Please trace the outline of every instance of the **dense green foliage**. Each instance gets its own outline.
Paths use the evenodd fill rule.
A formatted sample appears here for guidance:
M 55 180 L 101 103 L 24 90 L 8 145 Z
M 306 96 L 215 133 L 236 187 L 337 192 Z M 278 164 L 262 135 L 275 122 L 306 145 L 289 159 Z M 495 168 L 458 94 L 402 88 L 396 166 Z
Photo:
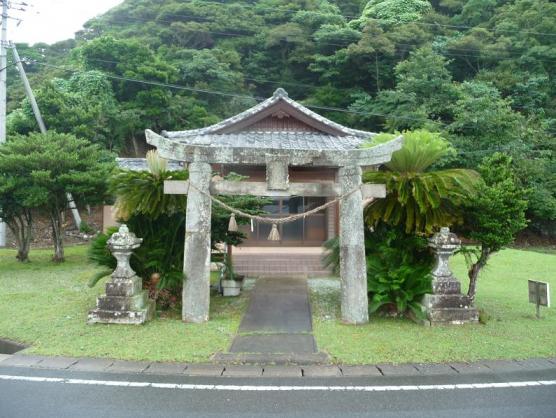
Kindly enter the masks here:
M 371 314 L 381 308 L 388 313 L 403 314 L 409 311 L 419 317 L 422 311 L 420 303 L 423 295 L 431 292 L 431 271 L 433 258 L 427 247 L 427 239 L 412 233 L 406 233 L 404 229 L 399 227 L 390 227 L 384 224 L 380 224 L 369 234 L 366 240 L 367 268 L 369 299 L 369 310 Z
M 470 285 L 468 294 L 471 298 L 475 297 L 478 276 L 481 270 L 486 265 L 492 254 L 499 251 L 514 241 L 516 234 L 526 227 L 527 223 L 525 216 L 525 212 L 527 208 L 526 192 L 518 187 L 515 173 L 511 166 L 512 162 L 509 156 L 496 152 L 493 156 L 486 158 L 479 167 L 482 179 L 479 185 L 477 194 L 466 203 L 465 214 L 465 231 L 470 239 L 480 244 L 479 248 L 466 251 L 469 268 Z
M 402 225 L 407 233 L 431 233 L 436 229 L 461 221 L 462 214 L 461 206 L 474 192 L 478 177 L 476 172 L 466 169 L 454 169 L 435 170 L 430 168 L 451 152 L 451 148 L 448 142 L 438 135 L 424 130 L 404 132 L 404 143 L 402 149 L 393 153 L 391 161 L 383 166 L 380 171 L 369 171 L 364 174 L 364 182 L 385 184 L 387 189 L 387 198 L 374 200 L 365 210 L 365 220 L 370 227 L 382 222 L 394 226 Z M 394 136 L 384 134 L 376 137 L 375 142 Z
M 68 206 L 67 193 L 71 193 L 75 201 L 80 204 L 99 204 L 106 196 L 106 179 L 114 166 L 114 155 L 84 139 L 77 139 L 74 135 L 51 132 L 47 134 L 32 133 L 27 136 L 12 137 L 7 143 L 0 146 L 0 205 L 5 208 L 2 213 L 17 239 L 19 249 L 18 258 L 22 261 L 26 261 L 29 246 L 31 218 L 30 209 L 39 209 L 50 219 L 55 250 L 53 261 L 64 261 L 63 239 L 64 233 L 64 225 L 62 214 Z
M 312 106 L 336 107 L 342 111 L 315 109 L 340 123 L 377 132 L 424 128 L 442 133 L 458 151 L 448 166 L 476 168 L 482 158 L 500 150 L 512 155 L 519 185 L 528 191 L 530 225 L 537 233 L 556 234 L 556 172 L 554 155 L 556 144 L 556 85 L 553 68 L 556 57 L 556 3 L 546 0 L 452 0 L 448 1 L 404 0 L 300 0 L 239 0 L 224 2 L 197 0 L 126 0 L 119 6 L 87 23 L 74 39 L 53 45 L 19 46 L 20 54 L 36 62 L 27 67 L 48 125 L 62 132 L 72 132 L 125 154 L 142 154 L 143 129 L 166 130 L 197 128 L 232 115 L 255 103 L 255 98 L 268 97 L 277 86 L 285 87 L 292 97 Z M 10 68 L 9 109 L 22 108 L 10 114 L 10 131 L 25 132 L 36 129 L 27 103 L 20 104 L 23 94 L 14 69 Z

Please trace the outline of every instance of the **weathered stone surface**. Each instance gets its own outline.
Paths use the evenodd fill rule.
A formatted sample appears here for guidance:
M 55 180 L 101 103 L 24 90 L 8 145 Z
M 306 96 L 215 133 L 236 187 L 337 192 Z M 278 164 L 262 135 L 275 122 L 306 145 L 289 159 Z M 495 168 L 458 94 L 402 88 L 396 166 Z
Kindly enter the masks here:
M 519 360 L 517 361 L 520 365 L 528 370 L 543 370 L 556 369 L 556 365 L 547 359 L 537 358 L 539 359 L 535 359 Z
M 342 372 L 343 376 L 350 377 L 381 376 L 383 375 L 376 366 L 370 365 L 363 365 L 359 366 L 351 365 L 341 365 L 340 368 Z
M 164 363 L 154 362 L 156 363 L 151 363 L 147 369 L 143 370 L 143 373 L 148 374 L 173 375 L 183 374 L 187 366 L 186 364 L 180 363 Z
M 3 360 L 1 364 L 2 366 L 25 367 L 30 367 L 36 365 L 45 359 L 45 357 L 37 356 L 19 355 L 15 354 Z
M 429 364 L 419 363 L 414 365 L 421 374 L 430 375 L 448 375 L 457 374 L 457 371 L 453 369 L 450 365 L 444 364 Z
M 301 367 L 297 366 L 264 366 L 263 377 L 302 377 L 302 371 Z
M 458 373 L 463 374 L 470 374 L 491 373 L 492 370 L 486 366 L 480 363 L 473 363 L 457 362 L 455 363 L 449 363 L 450 366 L 455 369 Z
M 303 366 L 303 377 L 332 377 L 341 376 L 342 372 L 338 366 L 325 366 L 327 365 L 319 366 Z
M 77 362 L 78 360 L 77 358 L 63 357 L 45 357 L 42 361 L 31 367 L 46 369 L 67 369 Z
M 194 365 L 189 365 L 183 373 L 188 376 L 221 376 L 224 370 L 224 366 L 212 365 L 208 365 L 196 364 Z
M 429 241 L 429 246 L 434 250 L 436 259 L 436 264 L 432 272 L 432 288 L 433 294 L 428 294 L 424 296 L 421 302 L 426 312 L 428 321 L 427 325 L 459 325 L 467 323 L 478 323 L 479 317 L 478 311 L 472 304 L 471 300 L 467 297 L 461 294 L 461 286 L 458 280 L 454 276 L 449 267 L 449 258 L 461 246 L 461 242 L 454 233 L 450 233 L 449 228 L 441 228 L 440 233 L 435 234 Z
M 341 313 L 343 322 L 351 324 L 362 324 L 368 322 L 368 307 L 366 261 L 364 243 L 363 201 L 361 191 L 357 190 L 340 202 L 340 271 L 342 291 L 341 302 Z M 357 166 L 339 168 L 339 180 L 343 194 L 349 193 L 361 185 L 362 169 Z
M 130 361 L 116 360 L 110 366 L 105 369 L 105 371 L 110 372 L 135 373 L 140 373 L 144 371 L 149 367 L 149 363 L 147 362 Z
M 481 362 L 484 365 L 489 368 L 493 371 L 498 372 L 507 372 L 520 371 L 527 370 L 524 366 L 517 361 L 513 360 L 486 360 Z
M 222 375 L 226 377 L 258 377 L 262 376 L 263 372 L 263 368 L 259 366 L 249 365 L 239 365 L 235 366 L 231 364 L 230 366 L 226 366 L 224 371 Z
M 381 371 L 384 376 L 403 376 L 416 375 L 420 374 L 419 370 L 415 366 L 410 364 L 393 365 L 387 364 L 382 365 L 377 365 L 378 369 Z
M 82 358 L 68 369 L 78 371 L 97 372 L 104 371 L 108 367 L 113 364 L 114 360 L 108 359 L 86 358 Z
M 1 364 L 4 360 L 8 360 L 7 359 L 12 357 L 12 355 L 6 354 L 0 354 L 0 362 Z
M 212 170 L 210 164 L 203 162 L 194 162 L 189 165 L 189 179 L 191 186 L 187 201 L 185 249 L 184 258 L 184 276 L 182 318 L 185 322 L 200 323 L 208 321 L 209 315 L 210 291 L 210 267 L 211 245 L 210 239 L 211 227 L 211 199 L 203 193 L 209 193 Z
M 155 310 L 154 301 L 149 301 L 147 291 L 142 291 L 142 281 L 130 267 L 129 260 L 134 249 L 140 246 L 142 239 L 129 232 L 125 223 L 108 241 L 108 247 L 116 259 L 118 264 L 111 276 L 111 280 L 106 285 L 106 294 L 98 298 L 96 308 L 88 313 L 88 323 L 141 324 L 153 318 Z

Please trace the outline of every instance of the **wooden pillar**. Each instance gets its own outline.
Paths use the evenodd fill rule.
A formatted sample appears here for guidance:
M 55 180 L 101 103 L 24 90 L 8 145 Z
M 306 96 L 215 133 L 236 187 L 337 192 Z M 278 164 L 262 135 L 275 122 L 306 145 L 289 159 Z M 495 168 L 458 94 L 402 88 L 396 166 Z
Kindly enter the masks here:
M 340 202 L 340 271 L 342 291 L 341 304 L 341 315 L 344 322 L 350 324 L 362 324 L 368 322 L 368 304 L 366 264 L 364 241 L 364 225 L 363 214 L 362 193 L 359 189 Z M 362 182 L 362 169 L 358 166 L 348 166 L 339 168 L 339 181 L 342 195 L 360 186 Z
M 211 165 L 205 162 L 192 162 L 189 166 L 189 180 L 192 187 L 189 188 L 187 202 L 184 263 L 184 279 L 182 299 L 182 318 L 184 322 L 200 323 L 208 321 L 210 301 L 210 268 L 211 246 L 210 236 L 211 232 L 211 199 L 197 190 L 201 190 L 206 193 L 210 193 L 209 189 L 211 178 Z

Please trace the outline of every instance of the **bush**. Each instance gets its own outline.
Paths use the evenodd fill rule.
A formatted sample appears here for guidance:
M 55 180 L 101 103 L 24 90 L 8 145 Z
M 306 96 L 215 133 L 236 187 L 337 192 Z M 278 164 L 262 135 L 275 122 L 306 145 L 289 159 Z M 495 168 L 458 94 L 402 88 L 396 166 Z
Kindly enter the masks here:
M 368 278 L 369 308 L 370 313 L 378 311 L 402 315 L 412 311 L 416 316 L 421 316 L 421 307 L 420 302 L 424 294 L 431 292 L 431 271 L 433 264 L 433 257 L 427 247 L 427 238 L 404 232 L 403 227 L 392 227 L 380 223 L 366 238 L 367 278 Z
M 402 315 L 411 310 L 416 316 L 421 316 L 421 309 L 420 302 L 423 295 L 431 292 L 431 273 L 434 259 L 427 246 L 427 241 L 425 237 L 405 232 L 402 226 L 394 227 L 381 223 L 372 232 L 367 230 L 365 234 L 365 239 L 369 301 L 369 313 L 379 312 L 398 315 Z M 340 266 L 340 247 L 338 238 L 333 238 L 325 243 L 326 252 L 322 262 L 326 267 L 331 268 L 334 274 L 339 274 Z

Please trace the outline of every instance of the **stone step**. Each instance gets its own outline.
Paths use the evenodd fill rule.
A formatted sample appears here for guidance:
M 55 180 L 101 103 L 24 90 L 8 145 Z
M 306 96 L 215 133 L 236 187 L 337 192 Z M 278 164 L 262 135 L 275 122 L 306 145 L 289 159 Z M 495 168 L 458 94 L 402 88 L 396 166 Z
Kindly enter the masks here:
M 455 324 L 472 323 L 478 322 L 479 318 L 479 314 L 477 309 L 473 308 L 441 308 L 437 309 L 433 308 L 428 310 L 427 315 L 431 325 Z
M 135 311 L 114 311 L 99 309 L 97 308 L 89 312 L 88 319 L 89 324 L 99 323 L 130 324 L 138 325 L 150 320 L 154 316 L 155 308 L 154 301 L 149 301 L 147 308 Z

